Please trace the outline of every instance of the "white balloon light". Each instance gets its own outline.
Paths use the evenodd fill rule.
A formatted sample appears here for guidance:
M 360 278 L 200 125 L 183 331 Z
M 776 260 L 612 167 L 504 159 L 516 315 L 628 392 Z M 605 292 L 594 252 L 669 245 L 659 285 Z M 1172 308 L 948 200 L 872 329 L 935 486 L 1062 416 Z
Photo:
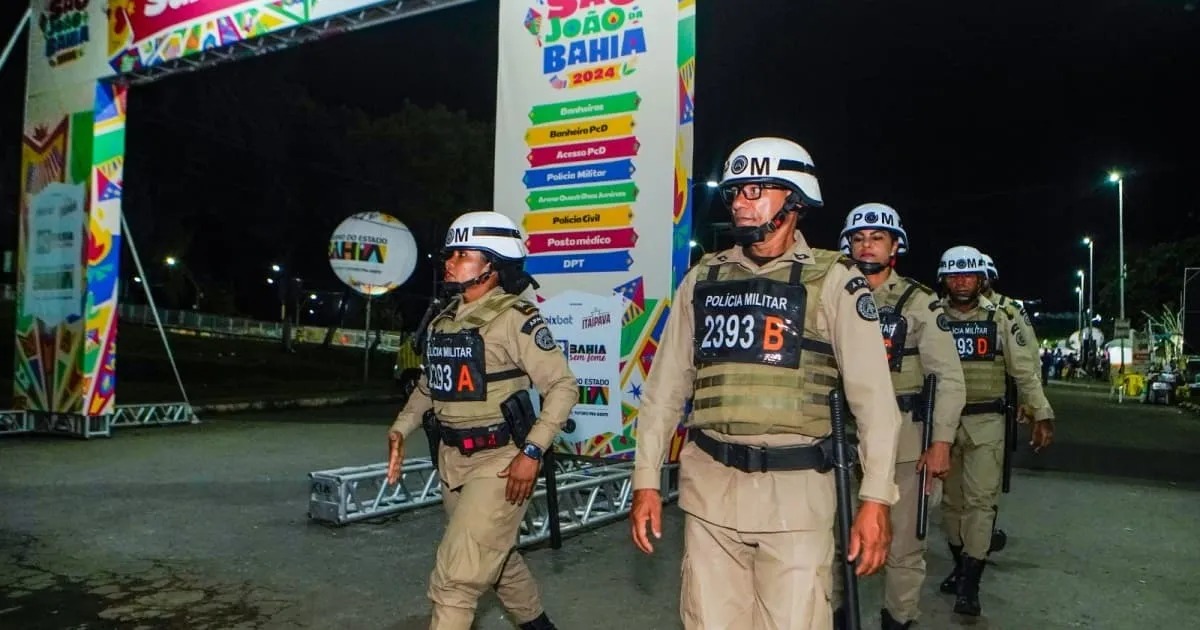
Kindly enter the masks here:
M 370 296 L 383 295 L 404 283 L 411 275 L 416 265 L 417 249 L 414 237 L 406 225 L 393 217 L 379 212 L 364 212 L 353 215 L 342 222 L 336 229 L 330 240 L 328 253 L 331 268 L 340 280 L 358 292 Z

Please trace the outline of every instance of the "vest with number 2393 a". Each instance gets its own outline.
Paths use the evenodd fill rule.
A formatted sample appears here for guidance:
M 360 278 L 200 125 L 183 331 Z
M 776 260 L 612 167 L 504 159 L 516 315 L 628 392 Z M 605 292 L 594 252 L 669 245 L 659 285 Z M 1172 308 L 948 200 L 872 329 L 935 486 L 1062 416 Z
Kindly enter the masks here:
M 448 308 L 431 323 L 425 351 L 425 372 L 430 393 L 437 414 L 458 417 L 487 417 L 499 414 L 499 403 L 511 394 L 524 388 L 524 372 L 516 368 L 493 373 L 487 373 L 484 338 L 480 330 L 508 308 L 513 307 L 520 301 L 520 296 L 504 293 L 498 293 L 488 297 L 470 314 L 458 321 L 449 316 L 455 309 Z M 489 384 L 496 396 L 489 402 Z M 497 386 L 503 386 L 501 391 L 496 391 Z

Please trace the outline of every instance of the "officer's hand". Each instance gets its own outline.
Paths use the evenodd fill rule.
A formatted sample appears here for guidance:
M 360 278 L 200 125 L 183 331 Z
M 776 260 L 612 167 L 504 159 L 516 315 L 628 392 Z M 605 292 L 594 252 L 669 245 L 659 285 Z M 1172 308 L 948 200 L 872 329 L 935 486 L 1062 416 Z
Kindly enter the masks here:
M 932 493 L 935 479 L 944 479 L 948 474 L 950 467 L 950 444 L 945 442 L 932 442 L 930 448 L 922 454 L 917 464 L 918 473 L 927 466 L 930 474 L 924 490 L 927 495 Z
M 387 471 L 387 485 L 394 485 L 400 478 L 402 471 L 404 437 L 401 433 L 389 432 L 388 436 L 389 442 L 389 453 Z
M 863 576 L 875 573 L 884 565 L 892 537 L 889 516 L 889 507 L 881 503 L 864 499 L 857 514 L 851 530 L 848 559 L 852 562 L 857 562 L 856 575 Z
M 647 554 L 652 554 L 654 549 L 646 533 L 647 523 L 656 539 L 661 538 L 661 527 L 662 505 L 660 492 L 654 488 L 635 489 L 630 515 L 632 526 L 632 537 L 635 544 L 641 551 Z
M 1047 447 L 1053 442 L 1054 432 L 1053 420 L 1047 419 L 1034 422 L 1032 434 L 1032 438 L 1030 443 L 1035 453 L 1040 452 L 1040 450 Z
M 498 477 L 507 477 L 506 500 L 515 505 L 519 505 L 530 498 L 533 493 L 540 462 L 522 453 L 518 453 L 504 470 L 498 473 Z

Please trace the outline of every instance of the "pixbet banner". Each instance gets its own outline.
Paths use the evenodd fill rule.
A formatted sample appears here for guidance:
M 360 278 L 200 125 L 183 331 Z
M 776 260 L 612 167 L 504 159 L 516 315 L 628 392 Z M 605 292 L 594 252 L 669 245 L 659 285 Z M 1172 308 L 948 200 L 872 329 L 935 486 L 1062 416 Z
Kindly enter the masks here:
M 634 428 L 643 382 L 652 362 L 673 290 L 687 263 L 691 200 L 691 137 L 694 85 L 694 1 L 576 0 L 500 0 L 494 207 L 521 225 L 529 251 L 526 268 L 542 285 L 537 296 L 579 382 L 580 397 L 564 437 L 568 449 L 578 454 L 607 457 L 630 457 L 635 447 Z M 584 322 L 605 322 L 592 330 L 583 329 Z

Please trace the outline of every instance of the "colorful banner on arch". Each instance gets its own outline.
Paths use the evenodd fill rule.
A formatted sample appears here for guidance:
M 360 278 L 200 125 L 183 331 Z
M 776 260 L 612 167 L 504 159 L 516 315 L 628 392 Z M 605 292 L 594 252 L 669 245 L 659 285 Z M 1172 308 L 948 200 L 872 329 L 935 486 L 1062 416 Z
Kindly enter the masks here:
M 630 458 L 636 447 L 634 431 L 643 384 L 652 362 L 674 290 L 687 267 L 691 226 L 691 176 L 695 57 L 695 0 L 652 2 L 632 0 L 501 0 L 494 206 L 523 226 L 530 255 L 525 265 L 542 286 L 536 297 L 579 382 L 580 397 L 560 448 L 583 456 Z
M 16 317 L 14 371 L 14 407 L 38 411 L 93 416 L 111 414 L 115 407 L 117 303 L 121 241 L 121 197 L 123 188 L 124 136 L 127 87 L 110 79 L 115 75 L 142 69 L 350 11 L 388 3 L 381 0 L 32 0 L 25 115 L 22 137 L 20 227 L 17 261 L 18 304 Z

